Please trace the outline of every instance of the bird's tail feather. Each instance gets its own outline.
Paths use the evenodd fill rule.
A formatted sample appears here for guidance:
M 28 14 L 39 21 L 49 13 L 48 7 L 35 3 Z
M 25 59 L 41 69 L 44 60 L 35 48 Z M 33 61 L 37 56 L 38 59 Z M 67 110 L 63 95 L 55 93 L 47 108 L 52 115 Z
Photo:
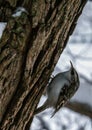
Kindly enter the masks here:
M 43 111 L 49 107 L 48 105 L 48 101 L 46 99 L 46 101 L 42 106 L 37 108 L 34 113 L 37 114 Z

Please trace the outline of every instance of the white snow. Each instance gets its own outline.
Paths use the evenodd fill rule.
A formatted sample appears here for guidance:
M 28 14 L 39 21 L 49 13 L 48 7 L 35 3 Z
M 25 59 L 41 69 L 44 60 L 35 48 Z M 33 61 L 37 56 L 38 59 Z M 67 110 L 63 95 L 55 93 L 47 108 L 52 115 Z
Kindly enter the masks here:
M 18 7 L 12 16 L 14 17 L 18 17 L 23 13 L 21 12 L 25 12 L 28 13 L 25 8 L 21 7 Z
M 0 22 L 0 38 L 1 38 L 4 30 L 7 24 L 6 22 Z
M 84 75 L 84 76 L 90 78 L 88 79 L 92 78 L 90 77 L 92 74 L 92 59 L 91 61 L 92 57 L 92 44 L 87 44 L 89 43 L 85 44 L 81 43 L 75 44 L 71 44 L 69 43 L 65 49 L 58 62 L 56 66 L 57 67 L 61 70 L 61 71 L 67 69 L 65 68 L 69 68 L 70 64 L 70 60 L 72 61 L 74 66 L 77 70 L 78 72 Z M 68 52 L 70 48 L 70 53 L 73 55 L 71 56 Z M 72 57 L 73 56 L 75 57 Z
M 91 119 L 89 119 L 89 118 L 74 112 L 66 108 L 62 108 L 53 118 L 50 118 L 50 114 L 48 110 L 48 112 L 43 112 L 46 114 L 40 114 L 39 116 L 35 116 L 35 117 L 32 124 L 31 129 L 32 130 L 43 130 L 42 126 L 41 125 L 40 121 L 43 120 L 43 121 L 42 124 L 43 125 L 44 125 L 43 123 L 45 123 L 45 124 L 48 128 L 50 130 L 63 130 L 63 127 L 66 127 L 66 130 L 79 130 L 79 127 L 81 127 L 85 126 L 85 129 L 83 130 L 92 130 L 91 127 L 92 129 L 91 123 Z

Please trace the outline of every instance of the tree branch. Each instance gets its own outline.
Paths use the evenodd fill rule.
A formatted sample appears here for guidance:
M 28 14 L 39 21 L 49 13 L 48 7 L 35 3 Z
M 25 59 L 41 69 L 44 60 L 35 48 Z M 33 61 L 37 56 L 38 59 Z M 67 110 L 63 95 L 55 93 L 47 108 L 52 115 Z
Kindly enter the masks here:
M 65 107 L 66 107 L 74 111 L 87 116 L 91 118 L 92 118 L 92 107 L 87 104 L 74 101 L 75 102 L 68 102 Z

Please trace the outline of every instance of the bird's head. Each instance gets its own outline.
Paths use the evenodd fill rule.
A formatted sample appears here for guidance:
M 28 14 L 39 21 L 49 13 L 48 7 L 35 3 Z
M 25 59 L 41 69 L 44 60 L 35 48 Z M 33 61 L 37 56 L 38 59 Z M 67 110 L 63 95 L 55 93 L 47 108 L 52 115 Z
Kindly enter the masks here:
M 77 82 L 79 82 L 79 78 L 78 74 L 71 61 L 70 62 L 71 66 L 70 70 L 71 80 L 72 83 Z

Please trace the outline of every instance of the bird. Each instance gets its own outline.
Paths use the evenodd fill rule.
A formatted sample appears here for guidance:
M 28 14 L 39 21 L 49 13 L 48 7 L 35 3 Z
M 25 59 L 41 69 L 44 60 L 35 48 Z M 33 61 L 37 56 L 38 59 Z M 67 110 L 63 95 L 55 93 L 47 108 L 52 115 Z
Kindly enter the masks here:
M 54 116 L 56 112 L 58 112 L 60 108 L 64 106 L 71 98 L 76 92 L 78 89 L 80 84 L 79 77 L 79 76 L 76 70 L 73 66 L 72 62 L 70 61 L 71 66 L 70 69 L 64 72 L 58 73 L 51 81 L 48 85 L 47 88 L 47 99 L 43 105 L 39 107 L 35 110 L 35 114 L 37 114 L 43 111 L 48 108 L 53 107 L 54 109 L 54 111 L 51 117 L 53 117 Z

